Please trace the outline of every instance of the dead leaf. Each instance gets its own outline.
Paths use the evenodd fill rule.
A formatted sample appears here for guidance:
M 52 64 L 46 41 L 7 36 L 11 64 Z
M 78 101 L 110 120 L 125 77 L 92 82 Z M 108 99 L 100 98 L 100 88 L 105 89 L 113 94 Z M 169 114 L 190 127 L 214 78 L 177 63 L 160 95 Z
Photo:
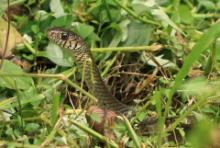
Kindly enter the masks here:
M 13 57 L 11 60 L 13 63 L 21 67 L 24 71 L 28 72 L 31 68 L 32 65 L 30 65 L 32 64 L 27 61 L 21 59 L 17 57 Z
M 7 25 L 8 27 L 7 21 L 6 21 L 2 18 L 0 18 L 0 36 L 3 38 L 0 38 L 0 56 L 2 56 L 7 57 L 12 55 L 12 50 L 16 45 L 17 44 L 22 42 L 22 37 L 18 31 L 11 25 L 10 28 L 8 43 L 7 50 L 6 49 L 6 54 L 4 55 L 2 55 L 4 51 L 4 49 L 7 33 Z
M 216 126 L 218 127 L 213 128 L 210 133 L 210 137 L 211 141 L 210 142 L 210 146 L 214 148 L 219 148 L 220 146 L 220 126 Z
M 179 44 L 184 45 L 186 43 L 184 38 L 180 32 L 176 32 L 176 38 L 179 43 Z
M 141 93 L 140 92 L 145 88 L 146 88 L 156 80 L 154 79 L 156 79 L 154 75 L 149 75 L 147 78 L 140 82 L 139 82 L 137 86 L 136 85 L 135 94 Z
M 200 77 L 198 76 L 203 76 L 204 75 L 204 71 L 203 71 L 199 69 L 190 69 L 189 73 L 188 71 L 188 76 L 191 78 Z

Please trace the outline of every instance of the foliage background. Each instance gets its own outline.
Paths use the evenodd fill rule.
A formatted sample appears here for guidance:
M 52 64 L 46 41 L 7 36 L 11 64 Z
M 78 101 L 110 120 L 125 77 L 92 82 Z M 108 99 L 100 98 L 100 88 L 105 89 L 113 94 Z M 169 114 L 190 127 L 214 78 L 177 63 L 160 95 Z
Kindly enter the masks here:
M 220 147 L 219 134 L 219 78 L 220 42 L 219 35 L 220 29 L 219 20 L 220 2 L 216 0 L 123 0 L 69 0 L 65 1 L 55 0 L 11 0 L 9 9 L 7 9 L 7 0 L 1 0 L 0 11 L 1 16 L 0 23 L 0 55 L 8 57 L 4 61 L 0 71 L 0 145 L 14 147 L 46 147 L 62 146 L 77 147 L 100 146 L 100 141 L 104 141 L 112 147 L 122 146 L 131 147 L 166 147 L 170 146 L 179 147 L 206 147 L 211 146 Z M 69 29 L 79 34 L 89 44 L 102 75 L 116 97 L 126 104 L 134 106 L 138 111 L 134 123 L 135 133 L 124 124 L 117 124 L 114 128 L 116 139 L 112 141 L 107 141 L 105 136 L 98 135 L 95 131 L 84 130 L 87 126 L 83 111 L 94 102 L 84 95 L 76 86 L 86 88 L 81 81 L 82 77 L 78 72 L 70 55 L 55 45 L 47 41 L 46 30 L 53 27 L 60 27 Z M 152 115 L 158 117 L 158 133 L 151 135 L 145 135 L 142 129 L 135 128 L 136 123 Z M 8 12 L 11 26 L 6 54 L 3 54 L 7 33 L 7 12 Z M 11 57 L 16 54 L 16 61 Z

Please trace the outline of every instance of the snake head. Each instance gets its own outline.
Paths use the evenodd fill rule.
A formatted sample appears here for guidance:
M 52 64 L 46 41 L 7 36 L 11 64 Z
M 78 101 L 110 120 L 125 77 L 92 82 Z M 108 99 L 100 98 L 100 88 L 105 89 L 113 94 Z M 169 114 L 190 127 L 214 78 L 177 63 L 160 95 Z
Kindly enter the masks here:
M 81 47 L 86 44 L 85 43 L 83 40 L 83 39 L 73 32 L 63 29 L 59 28 L 52 28 L 50 29 L 49 29 L 47 33 L 47 37 L 53 42 L 64 48 L 72 50 L 76 51 L 75 50 L 83 49 Z

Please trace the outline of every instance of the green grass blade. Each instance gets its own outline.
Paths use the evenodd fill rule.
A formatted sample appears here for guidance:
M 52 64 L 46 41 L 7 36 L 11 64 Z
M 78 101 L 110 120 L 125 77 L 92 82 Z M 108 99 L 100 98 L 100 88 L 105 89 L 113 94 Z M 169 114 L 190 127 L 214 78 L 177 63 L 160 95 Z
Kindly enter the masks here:
M 53 126 L 56 122 L 58 118 L 59 112 L 60 100 L 61 96 L 60 98 L 60 93 L 56 92 L 54 92 L 53 95 L 52 99 L 51 114 L 51 122 Z
M 125 124 L 131 137 L 133 140 L 137 148 L 141 148 L 141 143 L 140 145 L 139 139 L 137 135 L 131 125 L 127 118 L 124 116 L 123 117 L 123 118 L 125 122 Z
M 166 106 L 165 105 L 164 119 L 164 121 L 168 113 L 171 102 L 171 100 L 174 94 L 178 88 L 181 84 L 184 78 L 185 78 L 194 62 L 198 60 L 200 56 L 200 54 L 210 46 L 213 42 L 217 36 L 220 32 L 220 23 L 216 23 L 207 30 L 196 44 L 192 49 L 192 52 L 184 59 L 184 63 L 182 68 L 180 70 L 176 76 L 173 87 L 171 89 L 168 96 L 168 100 Z

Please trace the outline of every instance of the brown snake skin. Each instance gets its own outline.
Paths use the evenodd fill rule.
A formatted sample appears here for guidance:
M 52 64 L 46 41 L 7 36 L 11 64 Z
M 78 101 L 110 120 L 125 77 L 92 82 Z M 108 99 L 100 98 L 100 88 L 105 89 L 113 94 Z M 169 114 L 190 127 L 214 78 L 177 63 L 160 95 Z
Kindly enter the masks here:
M 48 30 L 47 35 L 50 40 L 55 43 L 59 45 L 59 46 L 68 50 L 72 53 L 73 58 L 76 63 L 78 67 L 84 75 L 85 81 L 92 95 L 93 94 L 98 100 L 99 106 L 104 109 L 108 109 L 113 111 L 119 114 L 127 115 L 134 110 L 122 103 L 114 97 L 107 87 L 102 79 L 99 71 L 94 61 L 89 47 L 82 38 L 73 32 L 69 31 L 59 28 L 53 28 Z

